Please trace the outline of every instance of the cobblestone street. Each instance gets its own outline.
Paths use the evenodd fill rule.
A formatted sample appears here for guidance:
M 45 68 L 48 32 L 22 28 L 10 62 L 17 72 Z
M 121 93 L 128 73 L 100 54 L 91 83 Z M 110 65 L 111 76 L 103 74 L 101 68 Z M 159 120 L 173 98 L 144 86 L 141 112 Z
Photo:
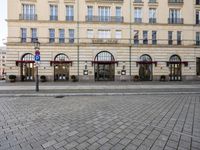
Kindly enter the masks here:
M 44 149 L 49 150 L 94 150 L 98 149 L 103 150 L 136 150 L 134 149 L 143 150 L 151 149 L 154 150 L 174 150 L 178 149 L 183 150 L 200 150 L 200 95 L 196 94 L 168 95 L 160 95 L 143 95 L 121 96 L 78 96 L 60 97 L 56 98 L 52 97 L 18 97 L 0 98 L 0 150 L 28 150 L 32 149 L 36 150 L 40 150 Z

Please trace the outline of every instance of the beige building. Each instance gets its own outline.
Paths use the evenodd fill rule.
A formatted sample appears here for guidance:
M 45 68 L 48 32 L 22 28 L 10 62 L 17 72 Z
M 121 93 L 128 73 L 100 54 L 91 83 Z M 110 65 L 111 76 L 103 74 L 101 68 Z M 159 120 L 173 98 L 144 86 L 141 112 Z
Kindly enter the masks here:
M 5 73 L 6 61 L 6 47 L 0 47 L 0 80 L 3 79 L 5 79 L 6 71 Z
M 108 81 L 117 80 L 160 80 L 161 76 L 169 80 L 195 80 L 200 79 L 200 0 L 14 0 L 8 0 L 8 25 L 7 54 L 8 58 L 7 63 L 7 75 L 16 75 L 18 80 L 34 80 L 35 65 L 34 64 L 34 41 L 38 40 L 40 43 L 40 49 L 41 61 L 39 67 L 39 75 L 45 75 L 49 81 L 69 81 L 74 74 L 80 80 Z

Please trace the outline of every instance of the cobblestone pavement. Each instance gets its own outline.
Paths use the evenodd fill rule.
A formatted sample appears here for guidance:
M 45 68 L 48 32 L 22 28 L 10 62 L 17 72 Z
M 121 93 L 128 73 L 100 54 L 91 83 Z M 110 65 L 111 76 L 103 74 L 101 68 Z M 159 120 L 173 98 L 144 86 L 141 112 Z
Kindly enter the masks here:
M 154 150 L 200 150 L 200 95 L 189 94 L 179 95 L 143 95 L 121 96 L 75 96 L 59 98 L 49 97 L 34 98 L 30 97 L 20 97 L 0 98 L 0 150 L 28 150 L 32 149 L 37 150 L 69 150 L 110 150 L 136 150 L 134 149 L 143 150 L 151 149 Z

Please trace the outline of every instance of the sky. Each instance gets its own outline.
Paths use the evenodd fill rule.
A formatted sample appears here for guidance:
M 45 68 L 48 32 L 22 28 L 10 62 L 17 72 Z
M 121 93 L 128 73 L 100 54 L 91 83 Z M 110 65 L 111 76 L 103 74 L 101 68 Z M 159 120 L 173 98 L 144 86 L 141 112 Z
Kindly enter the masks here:
M 5 20 L 7 17 L 7 0 L 0 0 L 0 46 L 6 46 L 2 43 L 5 42 L 3 43 L 7 42 L 5 41 L 7 37 L 7 24 Z

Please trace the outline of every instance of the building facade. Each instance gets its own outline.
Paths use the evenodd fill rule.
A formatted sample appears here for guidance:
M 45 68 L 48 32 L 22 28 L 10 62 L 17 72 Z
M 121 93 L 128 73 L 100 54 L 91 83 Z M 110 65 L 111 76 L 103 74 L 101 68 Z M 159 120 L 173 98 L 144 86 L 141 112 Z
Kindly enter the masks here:
M 196 80 L 200 78 L 200 0 L 14 0 L 8 0 L 8 24 L 7 55 L 9 59 L 7 61 L 7 75 L 16 75 L 18 80 L 25 81 L 33 81 L 35 69 L 34 58 L 34 43 L 37 39 L 40 43 L 40 47 L 41 61 L 39 67 L 39 75 L 45 75 L 49 81 L 69 81 L 73 75 L 80 80 L 106 81 L 139 79 L 140 80 L 160 80 L 161 76 L 165 76 L 167 80 L 177 81 L 184 80 Z
M 0 47 L 0 80 L 5 79 L 6 74 L 5 70 L 6 64 L 6 47 Z

